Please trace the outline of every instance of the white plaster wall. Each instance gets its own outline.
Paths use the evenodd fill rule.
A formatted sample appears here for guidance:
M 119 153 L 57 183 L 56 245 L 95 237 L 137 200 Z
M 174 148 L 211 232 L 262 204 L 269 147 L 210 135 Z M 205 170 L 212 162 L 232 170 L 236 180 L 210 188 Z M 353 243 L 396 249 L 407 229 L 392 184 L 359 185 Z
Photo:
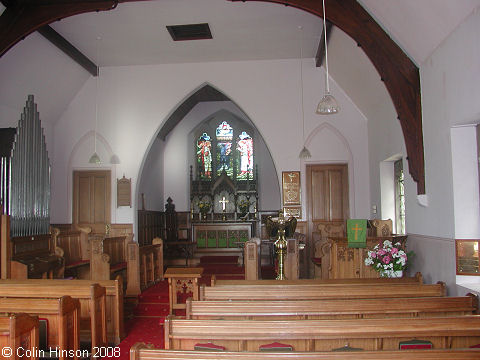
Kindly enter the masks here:
M 452 148 L 450 130 L 453 125 L 476 123 L 480 122 L 480 88 L 477 83 L 480 76 L 480 48 L 477 34 L 480 32 L 480 12 L 476 11 L 463 22 L 435 51 L 420 67 L 423 117 L 423 130 L 425 162 L 426 192 L 428 203 L 427 207 L 420 206 L 416 200 L 416 185 L 410 177 L 406 176 L 406 223 L 409 236 L 408 247 L 417 253 L 410 271 L 421 271 L 427 281 L 445 281 L 452 295 L 457 291 L 455 284 L 455 254 L 454 249 L 455 221 L 453 191 Z M 372 185 L 372 204 L 379 200 L 379 186 L 377 172 L 379 162 L 398 152 L 406 155 L 403 140 L 399 135 L 400 126 L 390 105 L 386 104 L 384 109 L 379 108 L 377 114 L 369 115 L 369 148 Z M 473 222 L 480 221 L 478 217 Z
M 453 187 L 455 220 L 455 239 L 471 239 L 480 238 L 480 206 L 477 148 L 476 125 L 456 127 L 451 129 L 452 149 Z
M 301 165 L 298 154 L 303 145 L 301 126 L 300 89 L 298 60 L 278 60 L 274 61 L 255 61 L 144 66 L 114 67 L 101 69 L 99 85 L 99 112 L 98 133 L 105 139 L 105 148 L 119 156 L 121 163 L 115 166 L 116 174 L 132 178 L 132 188 L 138 197 L 137 181 L 145 162 L 145 155 L 153 142 L 159 129 L 165 120 L 184 99 L 205 83 L 211 84 L 232 99 L 253 122 L 263 137 L 272 154 L 279 181 L 283 170 L 300 170 Z M 332 82 L 331 87 L 342 107 L 342 112 L 327 119 L 314 113 L 318 101 L 323 91 L 324 70 L 315 68 L 313 59 L 306 59 L 304 69 L 304 94 L 306 138 L 324 121 L 332 123 L 346 140 L 353 156 L 355 183 L 355 212 L 359 214 L 368 212 L 368 165 L 366 120 L 343 92 Z M 55 126 L 54 136 L 59 139 L 55 146 L 55 180 L 52 189 L 52 222 L 69 222 L 71 215 L 71 183 L 71 168 L 86 166 L 91 152 L 91 144 L 84 143 L 76 150 L 86 154 L 82 164 L 70 162 L 71 153 L 81 137 L 94 128 L 94 81 L 91 77 L 79 92 Z M 112 222 L 134 222 L 134 209 L 113 207 Z M 312 154 L 312 161 L 331 160 L 333 151 L 318 148 Z M 175 171 L 186 175 L 185 164 L 178 163 Z M 166 180 L 169 176 L 165 178 L 165 195 L 169 186 Z M 140 199 L 134 198 L 133 203 L 138 204 Z M 112 193 L 117 190 L 112 183 Z M 103 167 L 113 167 L 106 163 Z M 165 152 L 165 159 L 170 157 Z

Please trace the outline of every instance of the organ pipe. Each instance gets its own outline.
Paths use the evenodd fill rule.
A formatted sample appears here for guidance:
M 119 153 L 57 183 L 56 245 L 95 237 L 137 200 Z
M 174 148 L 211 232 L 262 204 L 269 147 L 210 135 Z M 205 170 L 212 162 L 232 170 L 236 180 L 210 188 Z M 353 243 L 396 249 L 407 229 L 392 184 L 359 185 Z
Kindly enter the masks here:
M 50 223 L 50 167 L 44 134 L 33 95 L 29 95 L 24 110 L 18 123 L 10 158 L 2 159 L 1 176 L 1 189 L 4 194 L 3 212 L 11 215 L 11 236 L 13 237 L 48 234 Z

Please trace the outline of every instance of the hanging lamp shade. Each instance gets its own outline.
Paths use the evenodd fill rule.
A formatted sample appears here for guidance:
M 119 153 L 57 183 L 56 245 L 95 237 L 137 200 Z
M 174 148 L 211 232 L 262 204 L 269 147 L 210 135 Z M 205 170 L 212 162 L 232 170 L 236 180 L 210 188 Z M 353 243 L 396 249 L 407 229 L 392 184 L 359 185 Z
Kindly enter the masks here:
M 101 162 L 101 161 L 97 153 L 95 151 L 90 158 L 89 161 L 89 163 L 94 164 L 100 164 Z
M 326 69 L 325 80 L 326 90 L 325 94 L 317 106 L 316 113 L 322 115 L 326 115 L 335 114 L 339 112 L 340 108 L 335 98 L 330 94 L 329 83 L 328 53 L 327 44 L 327 30 L 326 25 L 325 4 L 325 0 L 323 0 L 323 29 L 324 37 L 325 59 L 325 71 Z
M 311 154 L 309 150 L 304 146 L 299 155 L 299 158 L 302 159 L 306 159 L 311 158 Z
M 339 112 L 340 108 L 335 98 L 328 92 L 327 92 L 320 101 L 317 107 L 316 113 L 319 114 L 324 115 L 335 114 Z

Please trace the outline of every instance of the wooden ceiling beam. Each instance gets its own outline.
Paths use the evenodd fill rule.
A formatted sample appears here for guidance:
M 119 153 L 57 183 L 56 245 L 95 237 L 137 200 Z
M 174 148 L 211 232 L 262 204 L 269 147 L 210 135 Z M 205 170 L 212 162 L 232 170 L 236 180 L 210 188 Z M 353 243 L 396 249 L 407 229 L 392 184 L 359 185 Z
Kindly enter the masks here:
M 417 194 L 425 194 L 424 148 L 423 143 L 423 136 L 419 69 L 413 62 L 356 0 L 325 0 L 327 20 L 345 32 L 360 46 L 376 68 L 389 93 L 395 107 L 402 129 L 407 151 L 407 159 L 411 176 L 417 184 Z M 276 3 L 301 9 L 323 18 L 322 1 L 316 0 L 227 0 L 232 2 L 243 1 L 256 1 Z
M 67 40 L 52 28 L 48 24 L 38 29 L 38 32 L 48 40 L 54 45 L 87 71 L 94 77 L 98 76 L 98 66 L 94 63 L 74 46 Z
M 316 59 L 316 67 L 322 67 L 325 56 L 325 39 L 324 41 L 325 34 L 325 30 L 322 30 L 322 32 L 317 51 L 315 59 Z M 327 37 L 327 47 L 329 42 L 331 35 L 333 25 L 330 21 L 326 21 Z

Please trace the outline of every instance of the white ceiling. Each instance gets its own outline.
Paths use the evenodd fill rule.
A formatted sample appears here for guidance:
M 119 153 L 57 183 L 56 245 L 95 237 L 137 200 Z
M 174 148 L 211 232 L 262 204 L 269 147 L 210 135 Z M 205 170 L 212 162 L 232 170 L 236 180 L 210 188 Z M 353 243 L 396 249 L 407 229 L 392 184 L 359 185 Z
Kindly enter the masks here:
M 262 2 L 232 2 L 225 0 L 158 0 L 141 2 L 121 3 L 112 11 L 82 14 L 55 23 L 51 26 L 96 62 L 96 47 L 99 47 L 99 65 L 107 66 L 166 63 L 274 59 L 294 58 L 299 56 L 299 37 L 304 36 L 304 57 L 314 57 L 322 31 L 322 19 L 298 9 Z M 446 37 L 480 4 L 479 0 L 358 0 L 417 64 L 421 64 Z M 213 39 L 182 42 L 174 42 L 164 26 L 205 22 L 210 23 Z M 96 44 L 96 37 L 102 37 L 100 45 Z M 298 30 L 298 26 L 303 26 L 303 36 Z
M 153 0 L 144 2 L 122 3 L 113 11 L 77 15 L 52 24 L 53 28 L 100 66 L 114 66 L 165 63 L 299 58 L 301 37 L 303 40 L 303 58 L 315 57 L 322 30 L 322 19 L 301 10 L 277 4 L 261 2 L 232 2 L 225 0 Z M 0 125 L 9 126 L 15 123 L 23 107 L 26 94 L 34 94 L 41 106 L 42 119 L 54 124 L 90 75 L 36 32 L 15 46 L 0 59 Z M 469 14 L 480 6 L 480 0 L 358 0 L 417 64 L 421 65 L 436 48 Z M 368 108 L 377 105 L 383 88 L 379 87 L 377 74 L 366 56 L 340 29 L 334 27 L 329 48 L 331 75 L 368 118 Z M 164 26 L 209 22 L 214 39 L 183 42 L 173 42 Z M 0 4 L 0 14 L 5 9 Z M 99 42 L 95 39 L 99 36 L 103 39 Z

